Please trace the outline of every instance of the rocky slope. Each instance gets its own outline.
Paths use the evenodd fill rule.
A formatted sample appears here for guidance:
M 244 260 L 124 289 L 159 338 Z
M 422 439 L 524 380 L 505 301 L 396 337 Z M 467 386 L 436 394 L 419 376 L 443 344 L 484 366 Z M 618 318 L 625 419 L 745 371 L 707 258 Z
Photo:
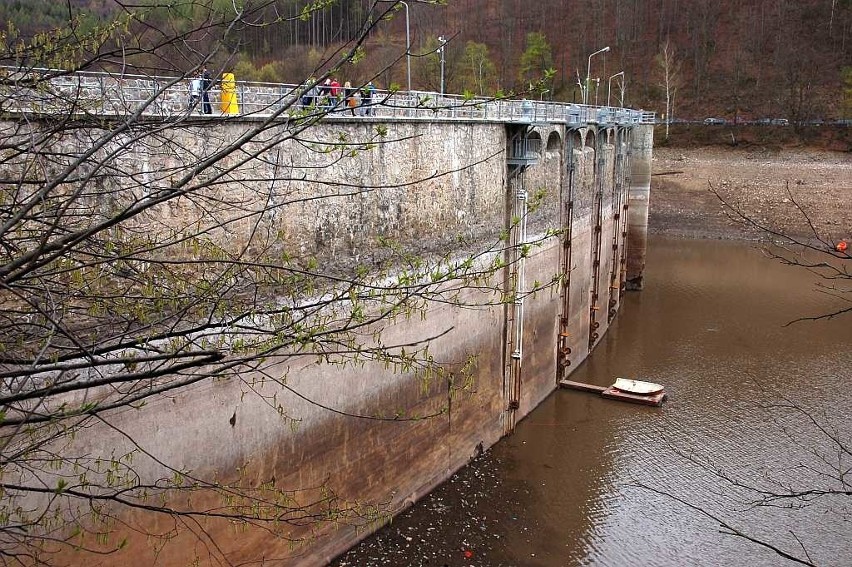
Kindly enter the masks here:
M 718 147 L 686 148 L 663 147 L 654 150 L 649 226 L 652 232 L 678 236 L 716 238 L 757 238 L 766 234 L 741 218 L 736 211 L 740 211 L 749 219 L 762 226 L 782 233 L 806 238 L 821 237 L 829 241 L 852 240 L 852 155 L 846 152 L 798 149 L 794 150 L 739 149 Z

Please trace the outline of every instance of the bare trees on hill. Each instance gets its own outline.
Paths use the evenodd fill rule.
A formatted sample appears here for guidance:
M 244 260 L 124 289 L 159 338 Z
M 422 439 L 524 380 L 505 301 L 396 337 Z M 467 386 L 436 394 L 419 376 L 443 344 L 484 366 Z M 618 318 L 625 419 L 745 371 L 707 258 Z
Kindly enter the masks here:
M 405 84 L 405 64 L 395 56 L 404 51 L 408 34 L 416 64 L 412 79 L 415 89 L 426 90 L 438 82 L 431 56 L 439 36 L 452 38 L 445 48 L 447 92 L 461 93 L 482 80 L 477 74 L 485 67 L 493 68 L 487 92 L 524 89 L 529 56 L 524 56 L 528 34 L 539 34 L 545 42 L 554 75 L 549 94 L 556 100 L 575 101 L 576 72 L 584 69 L 588 55 L 607 44 L 613 49 L 601 60 L 597 78 L 605 82 L 609 76 L 624 70 L 630 106 L 663 111 L 666 95 L 650 62 L 668 46 L 681 60 L 680 119 L 720 115 L 735 121 L 784 116 L 792 122 L 845 117 L 841 88 L 852 44 L 852 7 L 848 2 L 800 1 L 697 2 L 613 0 L 591 3 L 544 0 L 532 4 L 518 0 L 487 2 L 460 0 L 434 7 L 431 2 L 411 1 L 408 10 L 398 3 L 392 11 L 398 16 L 408 11 L 410 26 L 401 16 L 376 28 L 377 8 L 390 4 L 368 0 L 320 3 L 309 0 L 265 0 L 251 6 L 259 25 L 247 20 L 232 24 L 227 44 L 240 64 L 238 79 L 299 82 L 329 53 L 364 35 L 372 55 L 349 70 L 359 80 L 379 76 L 383 87 Z M 179 1 L 168 3 L 139 3 L 134 11 L 144 12 L 149 38 L 191 15 L 196 22 L 204 15 L 204 2 Z M 71 17 L 64 3 L 16 3 L 17 9 L 0 6 L 0 13 L 32 30 L 38 21 L 66 21 Z M 78 2 L 78 30 L 84 32 L 114 9 L 112 15 L 120 15 L 122 3 Z M 210 50 L 201 25 L 186 39 L 201 54 Z M 469 42 L 483 46 L 488 59 L 482 66 L 469 64 Z M 233 3 L 219 0 L 210 5 L 221 9 Z M 179 58 L 170 62 L 183 66 Z

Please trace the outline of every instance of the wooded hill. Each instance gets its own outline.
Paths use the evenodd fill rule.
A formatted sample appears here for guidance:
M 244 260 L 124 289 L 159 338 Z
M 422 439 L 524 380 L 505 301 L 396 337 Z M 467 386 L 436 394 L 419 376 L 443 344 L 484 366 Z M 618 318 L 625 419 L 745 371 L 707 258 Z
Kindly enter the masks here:
M 670 73 L 669 88 L 674 99 L 673 116 L 684 118 L 715 116 L 745 119 L 781 116 L 792 120 L 841 115 L 843 67 L 852 65 L 852 1 L 827 0 L 541 0 L 537 2 L 461 0 L 453 9 L 447 9 L 447 25 L 467 39 L 485 42 L 492 48 L 502 78 L 518 78 L 517 54 L 525 52 L 530 32 L 542 32 L 552 48 L 551 60 L 557 72 L 555 88 L 558 95 L 576 96 L 569 90 L 576 81 L 576 73 L 585 76 L 589 54 L 607 45 L 612 51 L 593 57 L 591 75 L 606 80 L 623 69 L 627 77 L 627 102 L 663 113 L 665 94 L 664 68 L 661 56 L 668 44 Z M 852 77 L 847 77 L 847 88 L 852 86 Z M 502 38 L 492 44 L 488 38 Z
M 614 105 L 621 96 L 621 70 L 626 78 L 625 105 L 663 112 L 668 93 L 674 119 L 719 116 L 733 121 L 783 117 L 795 122 L 852 117 L 852 0 L 447 0 L 443 6 L 429 1 L 409 0 L 412 89 L 439 90 L 440 82 L 439 36 L 446 38 L 444 73 L 447 92 L 489 94 L 498 90 L 522 92 L 552 69 L 553 75 L 529 97 L 580 102 L 578 79 L 585 79 L 590 54 L 608 45 L 611 49 L 592 58 L 590 76 L 595 79 L 588 102 L 605 104 L 608 94 Z M 376 24 L 360 60 L 340 72 L 342 80 L 363 81 L 374 76 L 381 87 L 406 86 L 405 6 L 367 0 L 342 0 L 313 11 L 306 9 L 316 3 L 306 0 L 255 0 L 265 18 L 237 26 L 231 48 L 237 53 L 219 59 L 241 79 L 298 83 L 321 67 L 324 54 L 343 45 L 364 25 Z M 16 22 L 24 34 L 69 21 L 69 5 L 74 16 L 115 16 L 125 10 L 118 0 L 70 0 L 70 4 L 36 0 L 0 0 L 0 19 Z M 146 25 L 168 27 L 181 18 L 200 18 L 208 7 L 228 10 L 232 0 L 171 0 L 146 13 Z M 189 69 L 194 63 L 191 58 L 162 56 L 156 64 L 161 71 Z M 197 38 L 197 53 L 204 54 L 204 37 Z M 393 17 L 379 22 L 382 13 L 390 9 Z

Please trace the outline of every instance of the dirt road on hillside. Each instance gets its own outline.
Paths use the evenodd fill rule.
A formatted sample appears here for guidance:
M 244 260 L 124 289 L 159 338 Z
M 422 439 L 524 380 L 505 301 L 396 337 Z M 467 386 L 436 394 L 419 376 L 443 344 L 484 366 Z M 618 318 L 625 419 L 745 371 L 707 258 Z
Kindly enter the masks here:
M 843 238 L 852 240 L 852 154 L 812 150 L 785 150 L 774 152 L 711 147 L 694 149 L 676 148 L 656 148 L 654 154 L 649 225 L 651 232 L 678 236 L 712 238 L 754 238 L 757 234 L 730 217 L 719 199 L 710 191 L 711 187 L 756 221 L 789 234 L 811 238 L 814 234 L 809 227 L 808 218 L 819 233 L 833 242 Z

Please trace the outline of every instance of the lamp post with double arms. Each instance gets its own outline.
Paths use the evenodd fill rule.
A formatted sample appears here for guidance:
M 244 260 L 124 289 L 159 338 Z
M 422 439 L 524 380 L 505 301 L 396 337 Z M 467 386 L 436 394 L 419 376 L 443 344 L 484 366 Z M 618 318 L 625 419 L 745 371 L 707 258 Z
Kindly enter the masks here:
M 606 52 L 610 50 L 609 45 L 603 48 L 596 51 L 589 55 L 588 59 L 587 72 L 585 84 L 584 95 L 584 104 L 588 104 L 588 91 L 590 87 L 590 79 L 591 61 L 592 57 L 598 54 Z

